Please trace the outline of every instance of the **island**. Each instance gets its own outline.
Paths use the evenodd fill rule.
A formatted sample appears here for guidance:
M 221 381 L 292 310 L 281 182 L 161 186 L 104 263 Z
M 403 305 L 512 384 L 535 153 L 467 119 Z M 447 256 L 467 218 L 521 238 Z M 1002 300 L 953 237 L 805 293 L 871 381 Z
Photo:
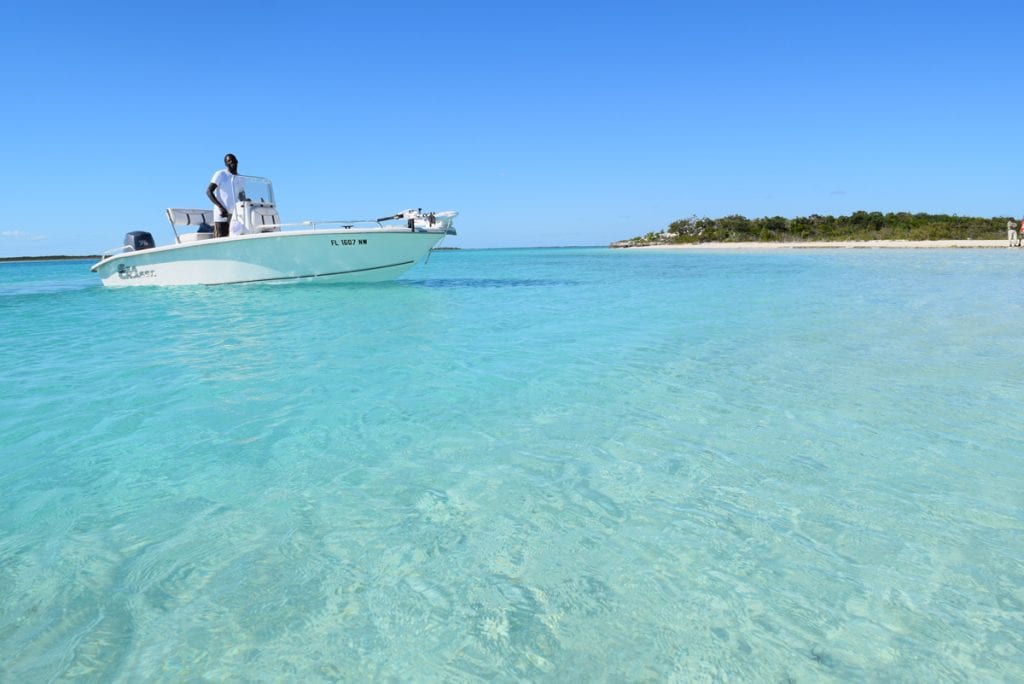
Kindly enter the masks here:
M 714 219 L 694 216 L 672 222 L 664 232 L 650 232 L 644 235 L 611 243 L 612 248 L 645 247 L 833 247 L 929 247 L 945 247 L 966 246 L 991 247 L 1007 245 L 1007 222 L 1013 219 L 1009 216 L 986 218 L 953 215 L 903 212 L 893 213 L 858 211 L 847 216 L 813 215 L 794 218 L 776 216 L 750 219 L 738 214 Z
M 6 257 L 0 257 L 0 262 L 46 261 L 77 260 L 97 260 L 101 257 L 97 255 L 84 255 L 80 256 L 66 255 L 50 255 L 48 256 L 28 256 Z

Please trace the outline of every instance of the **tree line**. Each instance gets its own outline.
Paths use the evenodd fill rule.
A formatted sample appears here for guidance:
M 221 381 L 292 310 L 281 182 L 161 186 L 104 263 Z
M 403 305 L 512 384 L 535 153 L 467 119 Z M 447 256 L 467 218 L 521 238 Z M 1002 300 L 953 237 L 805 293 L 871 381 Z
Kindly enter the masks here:
M 1005 239 L 1008 217 L 985 218 L 940 214 L 898 212 L 892 213 L 857 211 L 848 216 L 812 215 L 804 217 L 786 218 L 778 216 L 749 219 L 741 215 L 731 215 L 715 219 L 693 216 L 672 222 L 664 233 L 651 233 L 625 242 L 638 243 L 769 242 L 892 240 L 926 240 Z

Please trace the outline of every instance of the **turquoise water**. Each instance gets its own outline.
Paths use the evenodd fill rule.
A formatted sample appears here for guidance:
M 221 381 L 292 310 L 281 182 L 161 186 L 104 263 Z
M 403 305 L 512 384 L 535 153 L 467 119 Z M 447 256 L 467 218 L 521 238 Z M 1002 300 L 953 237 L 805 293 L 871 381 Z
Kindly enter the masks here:
M 401 681 L 941 681 L 1024 680 L 1024 254 L 1014 250 L 667 253 L 588 249 L 439 252 L 394 284 L 371 286 L 306 285 L 104 290 L 83 262 L 0 264 L 0 681 L 396 680 Z

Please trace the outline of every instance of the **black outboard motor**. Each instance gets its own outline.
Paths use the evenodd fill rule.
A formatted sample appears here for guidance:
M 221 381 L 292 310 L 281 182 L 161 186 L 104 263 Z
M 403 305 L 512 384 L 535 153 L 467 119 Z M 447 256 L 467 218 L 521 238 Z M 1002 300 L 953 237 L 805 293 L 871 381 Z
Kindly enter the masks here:
M 138 251 L 153 248 L 155 245 L 152 235 L 148 232 L 142 231 L 134 231 L 126 233 L 123 245 L 132 247 L 133 251 Z

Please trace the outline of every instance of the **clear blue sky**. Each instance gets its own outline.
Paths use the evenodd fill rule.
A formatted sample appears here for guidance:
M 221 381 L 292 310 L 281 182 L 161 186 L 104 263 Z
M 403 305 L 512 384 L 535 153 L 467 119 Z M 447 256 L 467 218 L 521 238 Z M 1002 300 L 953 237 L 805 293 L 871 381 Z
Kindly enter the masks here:
M 602 244 L 654 230 L 684 216 L 845 214 L 859 209 L 992 216 L 1024 213 L 1021 193 L 1024 27 L 1024 2 L 644 2 L 618 3 L 256 3 L 98 3 L 6 2 L 0 10 L 0 256 L 94 253 L 119 244 L 126 230 L 149 229 L 163 243 L 171 235 L 162 214 L 166 206 L 206 206 L 205 186 L 228 150 L 240 157 L 240 172 L 272 177 L 284 220 L 374 217 L 411 207 L 460 210 L 459 234 L 448 246 L 479 247 Z

